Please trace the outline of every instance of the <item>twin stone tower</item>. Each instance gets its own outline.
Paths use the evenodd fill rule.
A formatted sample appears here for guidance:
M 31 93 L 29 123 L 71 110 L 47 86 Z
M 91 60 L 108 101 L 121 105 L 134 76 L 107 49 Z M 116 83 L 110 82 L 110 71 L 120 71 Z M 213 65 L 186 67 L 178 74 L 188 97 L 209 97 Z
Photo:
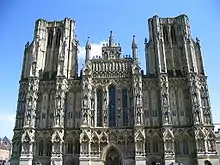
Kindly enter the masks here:
M 91 45 L 88 40 L 86 44 L 85 65 L 78 76 L 78 47 L 79 43 L 76 37 L 75 22 L 67 18 L 62 21 L 55 21 L 51 22 L 40 19 L 36 21 L 33 41 L 26 44 L 24 54 L 15 124 L 13 140 L 13 148 L 10 165 L 30 165 L 35 164 L 50 165 L 153 165 L 157 163 L 168 165 L 174 162 L 182 163 L 186 165 L 203 165 L 205 161 L 214 165 L 219 164 L 216 148 L 216 138 L 214 132 L 207 83 L 207 78 L 204 71 L 202 56 L 198 38 L 192 39 L 189 22 L 187 15 L 182 15 L 172 18 L 162 18 L 155 16 L 148 20 L 149 28 L 149 40 L 145 39 L 146 75 L 140 70 L 138 54 L 138 45 L 133 35 L 132 47 L 132 56 L 125 57 L 119 44 L 114 43 L 112 32 L 110 31 L 109 42 L 102 47 L 102 55 L 97 58 L 91 58 Z

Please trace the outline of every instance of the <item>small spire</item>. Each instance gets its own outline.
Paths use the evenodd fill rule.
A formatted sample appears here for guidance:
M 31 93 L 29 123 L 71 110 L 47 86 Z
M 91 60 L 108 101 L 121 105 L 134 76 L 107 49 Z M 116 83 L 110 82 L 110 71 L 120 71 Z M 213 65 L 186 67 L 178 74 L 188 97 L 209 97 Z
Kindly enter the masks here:
M 147 44 L 148 40 L 145 36 L 144 43 Z
M 133 35 L 132 45 L 132 49 L 138 48 L 138 46 L 136 42 L 135 35 Z
M 86 49 L 91 49 L 90 41 L 90 37 L 88 37 L 87 40 L 86 45 Z
M 113 36 L 112 31 L 110 31 L 109 42 L 109 46 L 111 47 L 113 45 L 114 41 L 113 40 Z

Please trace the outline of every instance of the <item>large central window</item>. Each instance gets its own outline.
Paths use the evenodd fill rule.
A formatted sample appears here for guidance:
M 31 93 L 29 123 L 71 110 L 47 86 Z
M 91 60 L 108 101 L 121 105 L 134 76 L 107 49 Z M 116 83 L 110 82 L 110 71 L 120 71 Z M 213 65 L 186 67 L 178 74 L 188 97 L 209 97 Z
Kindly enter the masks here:
M 114 86 L 112 84 L 109 88 L 109 106 L 108 104 L 109 108 L 108 106 L 109 110 L 109 126 L 111 127 L 115 127 L 116 125 L 116 90 Z

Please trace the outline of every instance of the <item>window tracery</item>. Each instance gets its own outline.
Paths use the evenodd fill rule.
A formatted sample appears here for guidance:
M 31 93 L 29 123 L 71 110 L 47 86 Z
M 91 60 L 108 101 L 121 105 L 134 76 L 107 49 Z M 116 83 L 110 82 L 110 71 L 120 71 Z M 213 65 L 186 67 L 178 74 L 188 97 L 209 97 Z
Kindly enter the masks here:
M 47 47 L 50 48 L 52 47 L 53 33 L 53 29 L 50 29 L 48 33 L 48 38 Z
M 116 125 L 116 111 L 115 113 L 116 109 L 116 91 L 115 86 L 111 85 L 109 88 L 109 107 L 108 105 L 109 111 L 109 126 L 111 127 L 115 127 Z

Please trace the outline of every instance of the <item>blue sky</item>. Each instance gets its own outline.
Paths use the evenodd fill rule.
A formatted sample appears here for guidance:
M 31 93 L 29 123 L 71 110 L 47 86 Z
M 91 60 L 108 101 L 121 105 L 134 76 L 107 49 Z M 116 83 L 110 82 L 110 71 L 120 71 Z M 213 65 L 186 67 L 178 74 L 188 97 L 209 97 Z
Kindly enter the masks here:
M 39 17 L 48 20 L 61 20 L 67 17 L 76 20 L 76 30 L 81 46 L 80 50 L 82 50 L 89 35 L 94 46 L 92 49 L 94 53 L 99 52 L 101 42 L 108 39 L 109 31 L 112 30 L 114 34 L 115 40 L 121 44 L 124 54 L 130 54 L 131 50 L 131 45 L 132 35 L 135 34 L 139 45 L 139 55 L 142 67 L 145 67 L 143 46 L 144 37 L 148 37 L 148 30 L 147 19 L 156 14 L 162 17 L 170 17 L 179 15 L 184 13 L 188 15 L 190 20 L 192 35 L 199 38 L 201 42 L 206 72 L 208 76 L 208 82 L 213 112 L 214 122 L 220 122 L 220 112 L 218 107 L 220 100 L 220 88 L 218 87 L 220 79 L 219 76 L 220 64 L 220 31 L 220 1 L 216 0 L 162 0 L 152 0 L 154 1 L 140 0 L 135 1 L 129 0 L 68 0 L 44 0 L 32 1 L 26 0 L 20 1 L 10 0 L 12 1 L 3 0 L 0 4 L 0 18 L 1 24 L 0 28 L 1 36 L 0 43 L 1 47 L 0 74 L 1 78 L 0 85 L 0 137 L 7 135 L 10 139 L 13 134 L 12 130 L 14 126 L 14 118 L 16 111 L 16 107 L 19 84 L 24 47 L 27 41 L 31 41 L 33 36 L 35 22 Z M 83 51 L 80 52 L 80 57 L 83 57 Z

